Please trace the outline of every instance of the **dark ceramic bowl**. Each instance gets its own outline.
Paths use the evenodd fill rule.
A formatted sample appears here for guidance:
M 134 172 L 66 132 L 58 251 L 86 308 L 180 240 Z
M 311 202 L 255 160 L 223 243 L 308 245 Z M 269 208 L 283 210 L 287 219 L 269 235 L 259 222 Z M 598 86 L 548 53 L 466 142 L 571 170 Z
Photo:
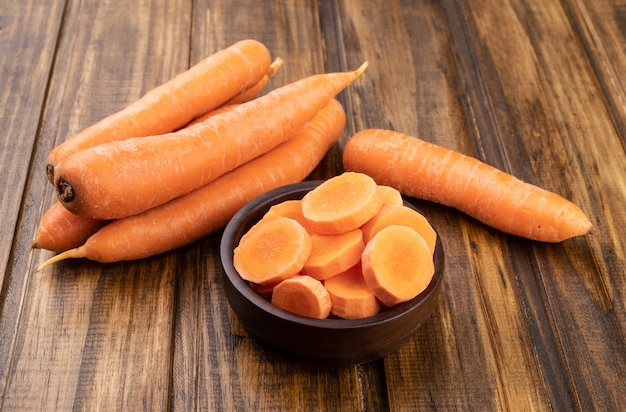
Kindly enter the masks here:
M 260 341 L 284 354 L 329 365 L 343 365 L 364 363 L 378 359 L 398 349 L 426 320 L 434 310 L 441 289 L 444 267 L 444 254 L 441 242 L 438 237 L 434 256 L 435 270 L 433 278 L 426 290 L 413 299 L 385 310 L 374 316 L 355 320 L 332 318 L 319 320 L 300 316 L 278 308 L 252 289 L 247 282 L 242 279 L 233 266 L 233 251 L 240 239 L 274 204 L 291 199 L 300 199 L 309 191 L 319 185 L 322 181 L 308 181 L 275 189 L 255 199 L 240 210 L 227 225 L 222 237 L 220 250 L 222 264 L 224 268 L 224 286 L 227 299 L 232 309 L 249 334 Z M 414 208 L 406 199 L 405 205 Z

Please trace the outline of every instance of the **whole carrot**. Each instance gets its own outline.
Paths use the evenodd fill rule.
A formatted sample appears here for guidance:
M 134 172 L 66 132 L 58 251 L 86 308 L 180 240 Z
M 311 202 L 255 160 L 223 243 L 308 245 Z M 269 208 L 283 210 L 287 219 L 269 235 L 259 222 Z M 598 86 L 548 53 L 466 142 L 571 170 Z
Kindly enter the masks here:
M 66 157 L 80 150 L 106 142 L 133 137 L 168 133 L 183 126 L 193 119 L 225 103 L 259 82 L 267 75 L 270 67 L 270 54 L 264 45 L 254 40 L 246 39 L 213 54 L 167 82 L 153 89 L 132 104 L 92 125 L 51 150 L 47 159 L 46 170 L 49 180 L 53 182 L 56 165 Z
M 593 225 L 586 216 L 576 205 L 556 194 L 522 181 L 476 159 L 395 131 L 369 129 L 357 133 L 348 141 L 343 154 L 343 163 L 346 170 L 356 171 L 368 174 L 379 183 L 394 187 L 406 195 L 439 203 L 456 208 L 484 223 L 506 233 L 546 242 L 558 242 L 571 237 L 587 234 L 594 231 Z
M 68 211 L 61 203 L 56 202 L 42 215 L 31 246 L 32 249 L 44 249 L 56 252 L 62 252 L 80 246 L 93 234 L 109 222 L 77 216 Z
M 269 152 L 247 163 L 194 191 L 170 202 L 137 215 L 114 221 L 97 232 L 80 247 L 55 256 L 42 264 L 38 270 L 52 263 L 69 258 L 86 258 L 101 262 L 110 262 L 145 258 L 189 244 L 221 229 L 240 208 L 256 197 L 274 188 L 304 180 L 309 175 L 340 136 L 346 121 L 342 106 L 335 100 L 331 100 L 314 119 L 301 128 L 292 139 L 288 140 Z
M 78 215 L 98 219 L 120 218 L 140 213 L 203 186 L 221 175 L 266 152 L 291 137 L 337 94 L 367 69 L 365 64 L 357 70 L 351 72 L 314 75 L 275 89 L 267 94 L 189 127 L 173 133 L 111 142 L 77 152 L 58 164 L 55 180 L 58 198 L 69 210 Z

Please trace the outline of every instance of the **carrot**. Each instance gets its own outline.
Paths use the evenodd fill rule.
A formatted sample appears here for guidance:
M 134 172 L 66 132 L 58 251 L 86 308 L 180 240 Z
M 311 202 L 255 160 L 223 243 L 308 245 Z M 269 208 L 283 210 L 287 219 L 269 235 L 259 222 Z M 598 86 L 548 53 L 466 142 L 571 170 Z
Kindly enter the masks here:
M 78 247 L 84 243 L 89 237 L 109 222 L 77 216 L 68 211 L 61 203 L 56 202 L 42 215 L 33 240 L 31 245 L 31 249 L 45 249 L 56 252 L 63 252 L 70 249 Z
M 261 285 L 253 282 L 249 282 L 250 288 L 264 298 L 268 300 L 271 300 L 271 295 L 272 297 L 273 290 L 276 285 L 276 284 Z
M 311 238 L 304 228 L 294 220 L 281 217 L 270 217 L 261 220 L 242 236 L 238 245 L 234 250 L 233 265 L 243 279 L 261 285 L 273 284 L 298 274 L 301 270 L 311 251 Z
M 141 137 L 107 143 L 79 151 L 56 166 L 55 183 L 58 197 L 69 210 L 78 215 L 101 219 L 121 218 L 142 212 L 203 186 L 223 174 L 264 153 L 293 136 L 305 124 L 309 121 L 337 94 L 364 72 L 367 63 L 354 72 L 315 75 L 278 88 L 265 95 L 185 129 L 164 135 Z
M 183 127 L 185 128 L 201 123 L 210 118 L 220 114 L 225 113 L 240 105 L 238 103 L 228 103 L 198 117 L 193 120 Z
M 338 101 L 333 100 L 310 122 L 303 127 L 294 137 L 271 151 L 224 175 L 211 183 L 184 196 L 140 214 L 112 222 L 90 237 L 84 245 L 53 257 L 39 266 L 38 271 L 55 262 L 70 258 L 86 258 L 101 262 L 141 259 L 187 245 L 221 229 L 240 208 L 256 197 L 274 188 L 301 181 L 309 175 L 340 136 L 346 121 L 344 110 Z
M 414 230 L 405 226 L 391 225 L 378 232 L 367 244 L 363 253 L 361 263 L 364 278 L 368 286 L 381 302 L 389 307 L 413 298 L 426 289 L 434 273 L 434 262 L 426 241 Z
M 266 47 L 257 41 L 248 39 L 236 43 L 231 46 L 213 54 L 167 82 L 151 90 L 142 97 L 121 110 L 92 125 L 53 149 L 47 156 L 46 169 L 49 180 L 53 183 L 56 165 L 70 155 L 80 150 L 107 142 L 130 137 L 156 135 L 170 132 L 183 126 L 193 119 L 225 103 L 260 81 L 267 75 L 270 64 L 270 55 Z
M 297 199 L 293 199 L 291 200 L 286 200 L 271 206 L 269 210 L 265 213 L 264 217 L 271 216 L 280 216 L 290 218 L 298 221 L 310 234 L 314 232 L 309 226 L 308 221 L 305 219 L 302 211 L 301 200 Z
M 318 280 L 324 280 L 344 271 L 357 264 L 361 259 L 361 255 L 365 246 L 362 233 L 360 229 L 355 229 L 341 234 L 333 235 L 323 235 L 312 233 L 311 238 L 312 248 L 309 256 L 302 269 L 302 274 L 308 275 Z
M 253 86 L 231 99 L 225 104 L 239 104 L 247 102 L 255 98 L 258 94 L 262 92 L 269 81 L 276 73 L 283 64 L 283 60 L 280 58 L 276 58 L 270 65 L 268 72 L 263 77 L 260 81 Z
M 208 112 L 196 118 L 187 124 L 185 128 L 201 122 L 218 114 L 223 113 L 232 109 L 240 104 L 245 103 L 251 100 L 264 89 L 267 83 L 280 67 L 283 63 L 282 59 L 278 58 L 270 65 L 268 73 L 258 83 L 227 102 L 223 105 Z
M 274 305 L 287 311 L 303 316 L 312 318 L 323 319 L 327 318 L 330 314 L 332 303 L 328 292 L 321 282 L 309 276 L 302 275 L 290 278 L 283 281 L 274 288 L 271 301 Z
M 324 285 L 330 296 L 332 304 L 331 313 L 339 317 L 347 319 L 356 319 L 363 318 L 375 315 L 381 310 L 381 306 L 380 302 L 369 288 L 363 276 L 362 271 L 361 264 L 357 264 L 351 268 L 324 281 Z
M 379 195 L 382 199 L 383 205 L 393 205 L 402 206 L 404 203 L 402 198 L 402 194 L 396 189 L 389 186 L 383 185 L 378 185 L 377 189 L 379 193 Z
M 396 224 L 410 227 L 415 230 L 425 239 L 432 254 L 434 253 L 437 235 L 435 231 L 426 218 L 422 214 L 407 206 L 388 205 L 382 207 L 380 211 L 371 219 L 361 227 L 365 244 L 377 233 L 385 227 Z
M 302 200 L 302 208 L 305 219 L 309 222 L 310 227 L 316 232 L 322 234 L 339 234 L 358 228 L 376 214 L 382 205 L 382 199 L 378 196 L 377 185 L 373 179 L 365 174 L 346 172 L 327 180 L 306 194 Z
M 343 155 L 343 163 L 346 170 L 361 172 L 372 176 L 378 183 L 394 187 L 406 195 L 439 203 L 456 208 L 484 223 L 503 232 L 539 241 L 558 242 L 572 237 L 592 233 L 596 230 L 583 212 L 573 203 L 556 194 L 525 182 L 469 156 L 390 130 L 363 130 L 352 137 L 346 145 Z

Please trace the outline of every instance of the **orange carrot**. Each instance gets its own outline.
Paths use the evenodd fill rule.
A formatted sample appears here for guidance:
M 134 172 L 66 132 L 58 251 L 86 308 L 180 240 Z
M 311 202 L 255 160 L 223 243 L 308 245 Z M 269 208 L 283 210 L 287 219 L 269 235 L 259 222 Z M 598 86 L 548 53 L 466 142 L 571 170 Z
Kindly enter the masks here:
M 358 228 L 376 214 L 382 205 L 382 199 L 378 196 L 377 185 L 373 179 L 365 174 L 347 172 L 327 180 L 306 194 L 302 200 L 302 208 L 304 216 L 313 230 L 321 234 L 339 234 Z
M 311 251 L 311 238 L 304 228 L 295 220 L 281 217 L 269 217 L 260 220 L 242 236 L 238 245 L 234 250 L 233 265 L 243 279 L 260 285 L 270 285 L 291 277 L 300 272 Z
M 402 206 L 404 203 L 402 198 L 402 194 L 396 189 L 389 186 L 383 185 L 378 185 L 378 189 L 379 195 L 382 199 L 383 205 L 391 205 Z
M 426 289 L 434 273 L 434 262 L 426 241 L 414 230 L 406 226 L 392 225 L 381 230 L 368 242 L 362 256 L 362 269 L 364 278 L 368 286 L 381 302 L 389 307 L 413 298 Z
M 362 233 L 360 229 L 355 229 L 341 234 L 333 235 L 328 235 L 312 234 L 311 237 L 312 248 L 309 256 L 301 270 L 303 274 L 308 275 L 318 280 L 324 280 L 344 271 L 357 264 L 361 259 L 361 255 L 365 246 Z
M 101 219 L 121 218 L 145 211 L 207 184 L 221 175 L 264 153 L 293 136 L 301 127 L 309 121 L 337 94 L 364 72 L 365 65 L 353 72 L 315 75 L 276 89 L 263 96 L 180 131 L 157 136 L 141 137 L 107 143 L 75 153 L 56 166 L 55 181 L 58 197 L 69 210 L 78 215 Z
M 330 296 L 332 304 L 331 313 L 339 317 L 347 319 L 356 319 L 363 318 L 375 315 L 381 310 L 381 306 L 380 302 L 369 288 L 363 276 L 360 263 L 347 270 L 324 281 L 324 285 Z
M 109 222 L 76 216 L 70 212 L 57 201 L 42 215 L 31 246 L 32 249 L 44 249 L 56 252 L 61 252 L 81 246 L 89 237 Z
M 271 284 L 263 285 L 257 284 L 253 282 L 249 282 L 250 288 L 267 300 L 271 300 L 271 295 L 272 297 L 273 290 L 276 285 L 277 284 Z
M 276 286 L 273 291 L 271 302 L 278 307 L 301 316 L 320 319 L 324 319 L 328 317 L 331 311 L 332 303 L 328 292 L 320 281 L 305 275 L 293 277 L 283 281 Z
M 223 113 L 227 112 L 231 110 L 239 105 L 239 103 L 231 103 L 233 104 L 228 103 L 198 117 L 187 124 L 184 128 L 185 128 L 201 123 L 210 118 Z
M 386 227 L 395 224 L 410 227 L 418 232 L 426 241 L 432 254 L 434 253 L 437 235 L 435 231 L 426 218 L 422 214 L 407 206 L 388 205 L 383 207 L 375 216 L 362 226 L 362 230 L 364 242 L 366 243 L 381 230 Z
M 472 158 L 451 150 L 391 130 L 364 130 L 354 135 L 346 145 L 343 155 L 343 163 L 346 170 L 362 172 L 372 176 L 378 183 L 394 187 L 406 195 L 440 203 L 460 210 L 488 225 L 506 233 L 546 242 L 557 242 L 576 236 L 592 233 L 596 230 L 583 212 L 573 203 L 553 193 L 522 181 L 506 173 Z
M 313 233 L 313 231 L 309 226 L 307 221 L 304 217 L 302 211 L 301 200 L 297 199 L 293 199 L 291 200 L 286 200 L 271 206 L 264 216 L 280 216 L 290 218 L 295 220 L 299 222 L 309 233 Z
M 270 65 L 268 73 L 264 78 L 251 88 L 246 90 L 223 105 L 208 112 L 196 118 L 187 124 L 185 128 L 201 122 L 218 114 L 223 113 L 232 109 L 240 104 L 245 103 L 251 100 L 264 89 L 267 83 L 280 67 L 283 63 L 282 59 L 278 58 Z
M 304 180 L 309 175 L 340 136 L 346 123 L 345 113 L 340 103 L 332 99 L 329 104 L 310 122 L 303 127 L 294 137 L 266 154 L 255 159 L 203 187 L 163 205 L 149 210 L 141 214 L 114 221 L 90 237 L 83 246 L 55 256 L 42 264 L 37 270 L 58 261 L 70 258 L 86 258 L 101 262 L 110 262 L 145 258 L 189 244 L 221 229 L 240 208 L 256 197 L 274 188 Z
M 239 104 L 247 102 L 255 98 L 258 94 L 262 92 L 269 81 L 276 73 L 282 65 L 284 61 L 280 58 L 276 58 L 271 64 L 267 73 L 258 83 L 231 99 L 225 104 Z
M 56 165 L 70 155 L 80 150 L 106 142 L 130 137 L 156 135 L 170 132 L 181 127 L 193 119 L 221 105 L 261 81 L 268 72 L 270 65 L 270 55 L 265 45 L 253 40 L 243 40 L 227 48 L 217 52 L 165 83 L 153 89 L 132 104 L 94 124 L 53 149 L 48 155 L 46 169 L 49 180 L 53 183 Z

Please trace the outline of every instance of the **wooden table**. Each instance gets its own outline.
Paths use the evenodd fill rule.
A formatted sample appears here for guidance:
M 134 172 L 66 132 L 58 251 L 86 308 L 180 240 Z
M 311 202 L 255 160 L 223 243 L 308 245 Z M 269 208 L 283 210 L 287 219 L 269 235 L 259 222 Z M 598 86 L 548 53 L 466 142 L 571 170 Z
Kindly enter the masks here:
M 626 254 L 623 230 L 626 225 L 626 3 L 622 0 L 483 0 L 282 1 L 176 0 L 62 1 L 4 0 L 0 10 L 0 150 L 2 190 L 0 326 L 0 404 L 3 410 L 369 410 L 585 410 L 614 411 L 625 408 Z M 223 293 L 218 250 L 220 233 L 178 250 L 141 261 L 101 264 L 83 260 L 67 261 L 38 273 L 34 270 L 52 252 L 28 249 L 40 217 L 55 198 L 45 177 L 44 160 L 49 150 L 86 126 L 119 109 L 211 53 L 244 38 L 256 38 L 286 62 L 269 87 L 275 87 L 314 73 L 352 69 L 369 60 L 368 72 L 339 96 L 349 115 L 345 132 L 309 179 L 324 179 L 342 172 L 341 150 L 353 132 L 370 127 L 391 128 L 465 153 L 575 201 L 591 218 L 599 233 L 550 245 L 502 234 L 453 209 L 423 201 L 414 200 L 440 232 L 447 258 L 443 292 L 434 315 L 404 346 L 384 359 L 356 366 L 330 368 L 286 359 L 250 338 L 229 309 Z

